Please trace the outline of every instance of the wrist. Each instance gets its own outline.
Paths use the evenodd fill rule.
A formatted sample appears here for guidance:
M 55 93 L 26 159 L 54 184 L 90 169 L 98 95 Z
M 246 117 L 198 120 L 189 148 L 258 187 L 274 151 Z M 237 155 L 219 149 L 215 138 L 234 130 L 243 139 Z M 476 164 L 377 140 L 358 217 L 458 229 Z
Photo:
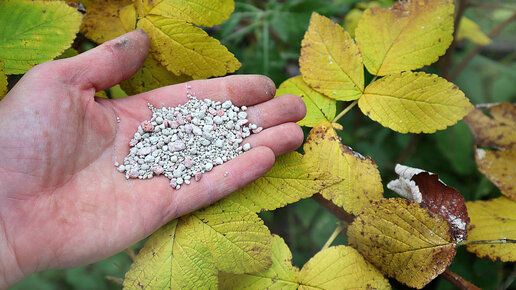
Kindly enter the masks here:
M 13 248 L 10 243 L 7 236 L 6 226 L 0 212 L 0 290 L 6 289 L 23 278 L 25 276 L 23 272 L 19 266 Z

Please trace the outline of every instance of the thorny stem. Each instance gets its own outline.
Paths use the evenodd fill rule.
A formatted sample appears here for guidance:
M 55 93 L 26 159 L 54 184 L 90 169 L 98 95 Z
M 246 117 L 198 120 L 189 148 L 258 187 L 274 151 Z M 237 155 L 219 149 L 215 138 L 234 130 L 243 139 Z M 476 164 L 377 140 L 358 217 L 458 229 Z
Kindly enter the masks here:
M 322 248 L 321 251 L 327 249 L 333 242 L 338 235 L 347 228 L 347 224 L 346 223 L 341 221 L 342 222 L 339 222 L 336 228 L 325 244 Z
M 472 244 L 476 245 L 481 244 L 501 244 L 516 243 L 516 240 L 503 238 L 504 239 L 488 240 L 467 240 L 463 241 L 458 245 L 465 245 Z
M 473 58 L 473 57 L 481 51 L 483 47 L 482 45 L 476 45 L 467 55 L 453 72 L 449 78 L 446 78 L 450 81 L 453 81 L 462 71 L 469 63 Z M 516 20 L 516 11 L 515 13 L 507 19 L 491 30 L 491 31 L 488 35 L 489 38 L 492 38 L 499 34 L 504 27 L 513 21 Z
M 350 104 L 341 112 L 332 120 L 332 123 L 335 123 L 342 117 L 358 103 L 358 100 L 355 100 Z
M 444 58 L 443 65 L 443 74 L 444 78 L 448 79 L 449 72 L 452 62 L 452 56 L 455 50 L 456 44 L 456 37 L 459 29 L 460 23 L 460 21 L 468 5 L 469 5 L 467 0 L 458 0 L 458 4 L 457 13 L 455 16 L 454 22 L 454 26 L 453 39 L 451 44 L 447 51 L 447 52 Z
M 311 197 L 324 207 L 331 213 L 340 219 L 350 225 L 353 222 L 354 218 L 353 216 L 340 207 L 336 206 L 336 205 L 319 194 L 316 194 Z M 467 281 L 457 274 L 447 269 L 440 277 L 444 278 L 454 285 L 464 290 L 472 290 L 481 289 Z

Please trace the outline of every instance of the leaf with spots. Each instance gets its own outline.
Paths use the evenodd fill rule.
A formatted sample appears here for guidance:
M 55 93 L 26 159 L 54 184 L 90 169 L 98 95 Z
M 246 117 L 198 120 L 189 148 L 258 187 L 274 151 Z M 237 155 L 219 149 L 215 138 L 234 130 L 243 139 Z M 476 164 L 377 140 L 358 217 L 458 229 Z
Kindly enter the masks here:
M 321 251 L 309 260 L 300 271 L 292 265 L 292 254 L 282 238 L 274 235 L 272 243 L 272 256 L 273 264 L 269 269 L 259 272 L 242 274 L 238 275 L 225 273 L 220 273 L 220 289 L 227 289 L 349 289 L 390 289 L 389 283 L 377 269 L 369 263 L 353 248 L 344 246 L 331 247 Z
M 136 27 L 136 15 L 135 8 L 131 0 L 120 0 L 98 1 L 91 0 L 82 2 L 84 4 L 86 12 L 81 27 L 81 32 L 88 38 L 98 43 L 102 43 L 115 38 L 123 34 L 132 30 Z
M 456 245 L 453 241 L 448 223 L 442 218 L 415 202 L 410 202 L 404 199 L 393 198 L 379 200 L 363 210 L 355 219 L 348 229 L 348 243 L 362 254 L 366 259 L 388 276 L 394 278 L 410 287 L 422 288 L 440 274 L 445 271 L 452 261 L 456 253 Z
M 488 258 L 494 261 L 512 262 L 516 261 L 516 224 L 516 202 L 505 197 L 501 197 L 487 201 L 466 202 L 471 221 L 469 229 L 469 237 L 467 242 L 478 240 L 482 241 L 489 240 L 500 240 L 500 244 L 467 244 L 467 250 L 474 253 L 479 257 Z M 512 240 L 512 243 L 503 243 L 508 240 Z
M 314 12 L 311 18 L 309 27 L 302 42 L 301 56 L 299 60 L 300 68 L 303 79 L 310 87 L 332 99 L 346 101 L 358 99 L 362 94 L 364 86 L 364 77 L 362 59 L 358 48 L 353 40 L 347 32 L 339 25 L 334 23 L 329 19 Z
M 303 147 L 305 152 L 304 159 L 308 164 L 312 164 L 313 168 L 318 170 L 331 172 L 342 180 L 330 186 L 323 188 L 320 192 L 325 198 L 330 200 L 335 204 L 342 207 L 347 211 L 356 214 L 373 201 L 382 198 L 383 188 L 380 175 L 376 165 L 372 159 L 363 156 L 341 143 L 340 139 L 330 123 L 325 120 L 311 130 L 306 142 Z
M 303 100 L 306 106 L 307 110 L 306 116 L 301 121 L 296 122 L 301 126 L 313 127 L 323 120 L 331 121 L 335 117 L 336 111 L 336 101 L 321 94 L 309 87 L 303 80 L 301 76 L 297 76 L 286 80 L 279 87 L 276 93 L 276 96 L 287 94 L 294 94 L 300 96 Z
M 340 177 L 334 175 L 328 171 L 313 168 L 311 163 L 307 162 L 302 155 L 296 152 L 292 152 L 278 157 L 272 169 L 259 179 L 232 194 L 224 199 L 222 203 L 229 202 L 239 204 L 252 211 L 257 212 L 272 210 L 311 196 L 316 193 L 341 181 Z
M 477 148 L 475 154 L 475 158 L 479 171 L 483 174 L 501 190 L 502 194 L 515 201 L 516 201 L 516 151 L 510 150 L 494 151 Z
M 453 84 L 438 76 L 421 72 L 405 72 L 384 77 L 367 86 L 363 96 L 359 99 L 358 104 L 363 113 L 384 126 L 401 133 L 433 133 L 437 130 L 441 130 L 454 124 L 472 111 L 473 107 L 462 91 Z
M 453 22 L 454 6 L 452 0 L 415 0 L 411 1 L 396 1 L 392 7 L 388 8 L 374 7 L 366 10 L 362 16 L 355 31 L 357 43 L 363 56 L 364 64 L 371 74 L 381 76 L 398 73 L 405 71 L 414 70 L 433 63 L 438 60 L 439 56 L 443 56 L 453 39 Z
M 49 2 L 39 1 L 0 1 L 0 58 L 4 63 L 4 72 L 7 74 L 23 74 L 33 66 L 53 59 L 67 49 L 72 43 L 79 29 L 81 23 L 82 15 L 75 9 L 69 6 L 65 2 L 59 1 L 53 1 Z

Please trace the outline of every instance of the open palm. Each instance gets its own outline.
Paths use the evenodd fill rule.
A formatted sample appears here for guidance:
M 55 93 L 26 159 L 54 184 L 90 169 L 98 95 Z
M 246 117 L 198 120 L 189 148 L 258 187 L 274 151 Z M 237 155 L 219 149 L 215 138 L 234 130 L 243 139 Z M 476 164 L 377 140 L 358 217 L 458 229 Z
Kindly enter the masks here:
M 146 93 L 117 100 L 100 99 L 94 98 L 95 92 L 108 88 L 131 76 L 142 64 L 147 54 L 149 40 L 143 31 L 134 31 L 76 57 L 42 64 L 29 71 L 0 103 L 0 224 L 0 280 L 7 281 L 1 287 L 10 284 L 33 272 L 54 268 L 71 267 L 100 260 L 117 252 L 145 237 L 170 220 L 212 203 L 254 180 L 270 169 L 276 156 L 293 150 L 301 144 L 303 137 L 301 129 L 294 123 L 304 117 L 305 109 L 300 97 L 286 95 L 272 99 L 275 93 L 274 84 L 264 76 L 234 76 L 210 80 L 193 81 L 187 84 L 196 97 L 217 100 L 230 99 L 235 105 L 248 105 L 248 120 L 266 129 L 260 133 L 247 138 L 253 149 L 231 161 L 215 168 L 198 181 L 174 191 L 168 184 L 169 180 L 162 176 L 147 180 L 126 180 L 125 175 L 117 172 L 114 163 L 121 162 L 129 150 L 128 143 L 140 122 L 151 117 L 147 102 L 156 107 L 179 105 L 187 101 L 185 84 L 165 87 Z

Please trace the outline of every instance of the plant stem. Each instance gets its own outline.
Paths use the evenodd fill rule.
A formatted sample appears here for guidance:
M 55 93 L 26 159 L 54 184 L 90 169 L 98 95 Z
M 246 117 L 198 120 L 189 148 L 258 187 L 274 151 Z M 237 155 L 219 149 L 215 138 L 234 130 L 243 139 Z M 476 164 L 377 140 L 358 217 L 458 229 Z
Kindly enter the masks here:
M 355 100 L 350 104 L 341 112 L 332 120 L 332 123 L 335 123 L 350 110 L 358 103 L 358 100 Z
M 111 258 L 109 256 L 108 260 L 123 273 L 127 272 L 117 263 Z
M 341 232 L 347 228 L 347 224 L 343 222 L 339 222 L 336 228 L 325 244 L 321 250 L 321 251 L 326 249 L 332 244 L 335 239 Z
M 501 244 L 516 243 L 516 240 L 503 238 L 504 239 L 488 240 L 467 240 L 463 241 L 458 245 L 465 245 L 472 244 L 476 245 L 481 244 Z
M 449 78 L 446 78 L 450 81 L 452 81 L 456 79 L 456 78 L 469 63 L 473 58 L 473 57 L 481 51 L 483 47 L 482 45 L 476 45 L 467 55 L 461 62 L 453 72 Z M 499 34 L 504 27 L 513 21 L 516 20 L 516 11 L 515 13 L 507 19 L 491 30 L 491 31 L 488 35 L 489 38 L 492 38 Z
M 482 288 L 479 288 L 466 280 L 457 274 L 453 272 L 448 269 L 446 269 L 441 275 L 441 276 L 460 289 L 467 290 L 479 290 Z
M 123 281 L 125 280 L 119 277 L 111 276 L 107 275 L 109 276 L 105 276 L 106 279 L 112 281 L 117 284 L 119 285 L 123 285 Z
M 459 29 L 460 23 L 460 21 L 468 5 L 468 4 L 467 0 L 458 0 L 458 4 L 457 13 L 455 16 L 454 22 L 454 26 L 453 39 L 451 44 L 447 51 L 443 61 L 443 77 L 447 79 L 449 74 L 450 68 L 452 64 L 452 56 L 455 50 L 456 46 L 456 37 Z

